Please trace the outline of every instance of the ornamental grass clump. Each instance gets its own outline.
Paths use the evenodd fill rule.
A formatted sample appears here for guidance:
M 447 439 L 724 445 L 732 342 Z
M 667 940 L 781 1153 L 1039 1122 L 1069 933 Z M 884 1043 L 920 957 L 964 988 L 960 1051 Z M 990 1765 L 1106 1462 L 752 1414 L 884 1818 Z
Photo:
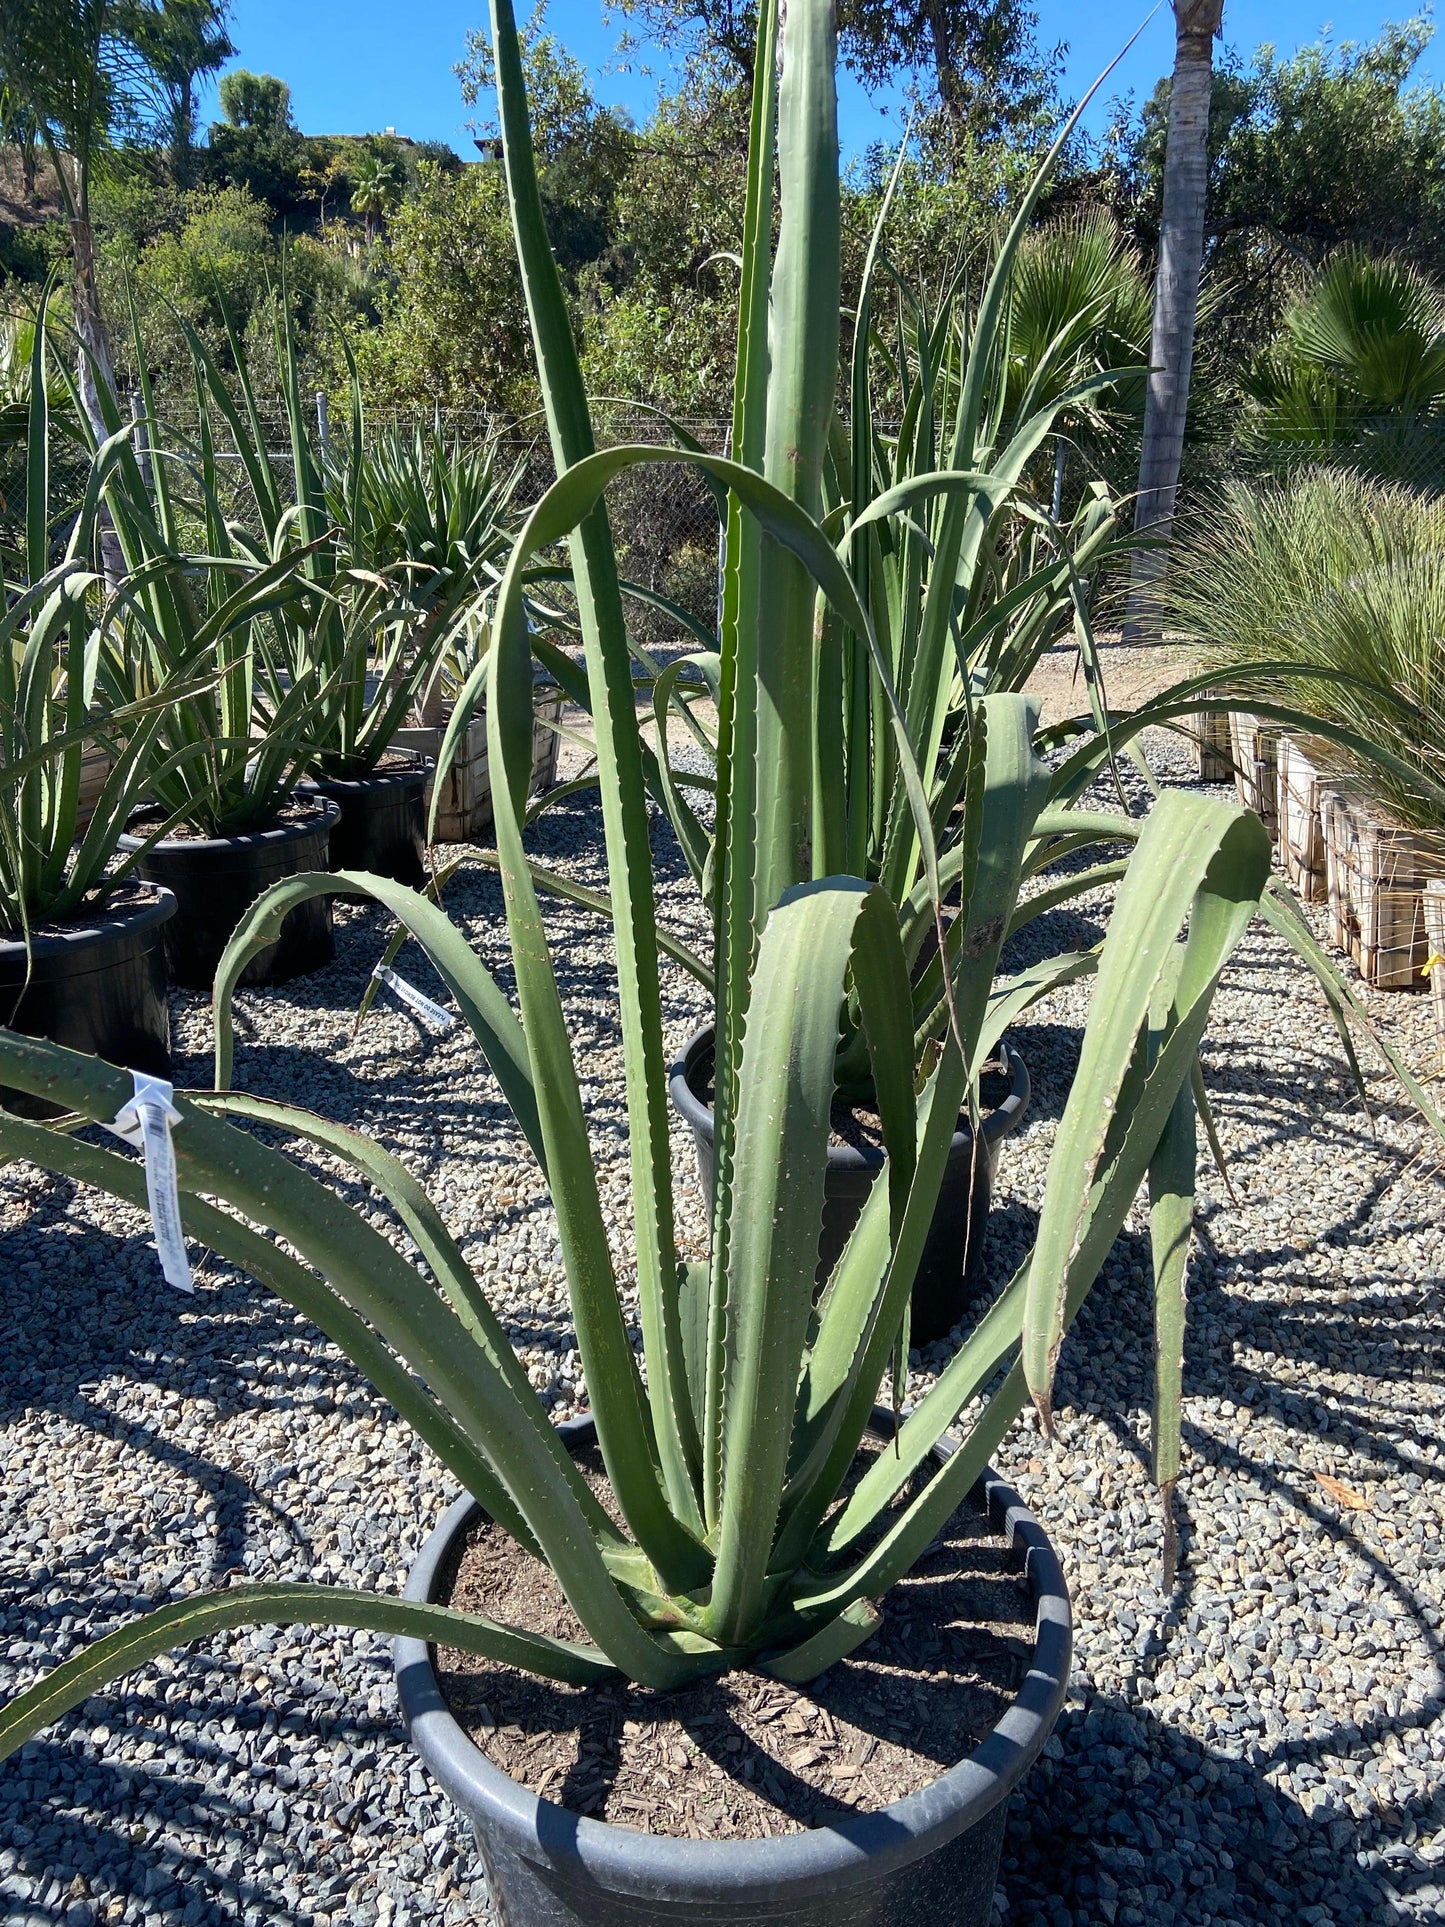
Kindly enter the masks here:
M 1230 483 L 1181 544 L 1167 593 L 1170 622 L 1195 642 L 1209 674 L 1239 694 L 1290 707 L 1331 742 L 1331 757 L 1398 826 L 1445 841 L 1445 501 L 1348 473 L 1314 469 L 1281 484 Z M 1282 664 L 1261 679 L 1260 664 Z
M 913 843 L 935 926 L 944 914 L 938 847 L 910 724 L 879 635 L 847 562 L 848 530 L 825 527 L 821 481 L 840 339 L 833 11 L 827 0 L 762 5 L 742 265 L 736 457 L 680 452 L 726 494 L 729 546 L 715 668 L 719 715 L 713 856 L 723 898 L 712 975 L 719 1021 L 717 1180 L 711 1256 L 688 1252 L 676 1238 L 648 793 L 662 778 L 639 719 L 604 488 L 658 449 L 595 449 L 572 332 L 542 216 L 512 6 L 493 0 L 507 190 L 559 478 L 532 510 L 499 582 L 483 685 L 515 1003 L 436 903 L 388 881 L 349 872 L 287 879 L 257 903 L 224 958 L 216 987 L 216 1090 L 176 1095 L 173 1137 L 182 1217 L 192 1236 L 267 1282 L 334 1339 L 519 1546 L 554 1572 L 584 1631 L 573 1643 L 448 1607 L 322 1585 L 241 1585 L 166 1604 L 67 1660 L 0 1713 L 0 1745 L 9 1750 L 102 1685 L 167 1647 L 258 1620 L 342 1623 L 413 1635 L 579 1684 L 622 1676 L 658 1689 L 743 1666 L 806 1682 L 877 1630 L 892 1586 L 931 1544 L 1030 1400 L 1048 1423 L 1058 1350 L 1142 1186 L 1148 1184 L 1159 1339 L 1155 1471 L 1167 1489 L 1178 1471 L 1180 1365 L 1195 1153 L 1193 1070 L 1221 972 L 1266 896 L 1270 850 L 1258 819 L 1222 799 L 1170 792 L 1142 823 L 1111 819 L 1132 847 L 1104 944 L 1053 973 L 1098 976 L 1076 1075 L 1059 1125 L 1032 1250 L 882 1452 L 849 1484 L 899 1332 L 951 1140 L 999 1028 L 1037 992 L 1038 975 L 994 977 L 1025 872 L 1095 828 L 1072 808 L 1093 767 L 1079 752 L 1052 775 L 1034 751 L 1034 707 L 1020 694 L 987 695 L 970 708 L 959 795 L 966 803 L 945 1019 L 921 1075 L 899 904 L 876 878 L 816 868 L 814 692 L 840 669 L 842 635 L 857 638 L 908 799 L 897 832 Z M 323 891 L 377 899 L 425 948 L 487 1061 L 549 1186 L 596 1436 L 617 1513 L 601 1505 L 553 1429 L 478 1278 L 415 1177 L 378 1141 L 287 1103 L 230 1090 L 230 997 L 240 970 L 294 904 Z M 538 553 L 567 543 L 596 741 L 623 1046 L 633 1227 L 626 1257 L 615 1254 L 582 1097 L 588 1042 L 573 1046 L 522 832 L 532 771 L 533 657 L 525 590 Z M 888 1149 L 888 1165 L 815 1305 L 814 1282 L 841 1021 L 853 1009 Z M 99 1121 L 132 1094 L 126 1071 L 0 1033 L 0 1077 Z M 134 1160 L 79 1136 L 0 1117 L 0 1150 L 139 1202 L 146 1175 Z M 389 1204 L 408 1249 L 277 1146 L 287 1136 L 335 1156 Z M 975 476 L 910 477 L 902 503 L 982 494 Z M 640 1358 L 628 1332 L 633 1291 L 642 1325 Z M 941 1464 L 932 1450 L 955 1427 L 960 1442 Z

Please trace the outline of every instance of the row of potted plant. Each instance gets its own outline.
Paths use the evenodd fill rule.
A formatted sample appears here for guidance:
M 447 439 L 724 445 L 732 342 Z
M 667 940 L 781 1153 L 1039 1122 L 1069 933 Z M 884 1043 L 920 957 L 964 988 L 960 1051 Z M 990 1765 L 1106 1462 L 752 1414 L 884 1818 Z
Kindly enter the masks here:
M 398 435 L 368 438 L 357 395 L 344 447 L 319 450 L 306 424 L 288 323 L 277 328 L 290 447 L 272 452 L 243 351 L 233 337 L 236 375 L 228 381 L 199 337 L 191 336 L 197 412 L 191 436 L 166 433 L 142 366 L 140 423 L 113 414 L 96 436 L 78 408 L 68 418 L 88 440 L 89 469 L 79 505 L 61 499 L 52 468 L 56 384 L 45 303 L 31 336 L 25 550 L 6 567 L 6 684 L 0 688 L 6 803 L 0 875 L 0 1015 L 13 1025 L 160 1072 L 169 1061 L 165 981 L 205 990 L 245 908 L 278 877 L 350 863 L 419 885 L 425 880 L 427 760 L 396 740 L 471 665 L 486 625 L 477 613 L 504 549 L 514 478 L 499 475 L 492 455 Z M 332 956 L 330 898 L 299 906 L 248 969 L 248 983 L 284 982 Z M 100 793 L 86 796 L 86 777 L 99 759 Z M 235 454 L 242 487 L 224 470 L 223 452 Z
M 1102 715 L 1052 737 L 1041 731 L 1006 638 L 1043 597 L 1076 601 L 1078 539 L 1053 527 L 1034 567 L 1008 529 L 1044 406 L 1007 428 L 988 405 L 1000 280 L 971 313 L 945 442 L 909 433 L 883 460 L 856 412 L 852 468 L 833 452 L 841 312 L 834 23 L 830 0 L 762 0 L 752 106 L 732 454 L 597 447 L 535 174 L 520 46 L 509 0 L 492 5 L 508 199 L 558 474 L 511 545 L 495 593 L 490 648 L 465 683 L 442 746 L 443 769 L 484 701 L 515 1003 L 438 904 L 394 879 L 318 870 L 277 883 L 248 911 L 216 974 L 216 1089 L 174 1097 L 173 1143 L 184 1227 L 312 1317 L 413 1425 L 463 1489 L 418 1562 L 404 1598 L 317 1584 L 238 1585 L 165 1604 L 72 1656 L 0 1711 L 2 1753 L 160 1651 L 253 1622 L 341 1623 L 395 1634 L 401 1705 L 422 1756 L 475 1824 L 505 1918 L 559 1924 L 651 1918 L 986 1921 L 1008 1793 L 1042 1745 L 1068 1683 L 1068 1599 L 1046 1539 L 987 1463 L 1030 1402 L 1048 1428 L 1058 1351 L 1141 1189 L 1148 1186 L 1158 1347 L 1153 1470 L 1167 1499 L 1180 1468 L 1179 1402 L 1203 1039 L 1221 973 L 1257 915 L 1297 938 L 1344 1015 L 1352 1006 L 1275 884 L 1259 819 L 1224 799 L 1170 791 L 1141 819 L 1086 808 L 1088 789 L 1136 724 Z M 960 1507 L 988 1511 L 1010 1534 L 1037 1616 L 1015 1703 L 974 1752 L 906 1799 L 788 1837 L 695 1842 L 649 1836 L 577 1814 L 502 1774 L 449 1713 L 433 1654 L 443 1644 L 586 1691 L 627 1682 L 656 1694 L 742 1669 L 805 1685 L 867 1645 L 889 1611 L 889 1595 Z M 381 902 L 428 953 L 506 1098 L 550 1189 L 591 1409 L 584 1428 L 553 1429 L 478 1278 L 415 1176 L 376 1137 L 230 1086 L 232 993 L 285 914 L 334 891 Z M 882 1423 L 875 1401 L 907 1359 L 911 1300 L 958 1136 L 981 1134 L 986 1071 L 1011 1024 L 1053 986 L 1093 979 L 1089 1013 L 1029 1255 L 966 1331 L 927 1395 Z M 633 1238 L 620 1257 L 593 1158 L 580 1054 L 568 1031 L 539 891 L 577 888 L 538 871 L 526 846 L 536 660 L 591 711 L 608 880 L 626 1086 Z M 689 664 L 655 675 L 657 715 L 679 707 L 712 766 L 689 774 L 638 710 L 633 657 L 604 498 L 613 477 L 660 458 L 690 463 L 718 488 L 726 517 L 720 624 Z M 684 1065 L 712 1149 L 710 1250 L 689 1250 L 678 1237 L 649 810 L 666 807 L 713 917 L 710 956 L 664 941 L 714 994 L 710 1090 Z M 567 1639 L 451 1603 L 457 1549 L 484 1515 L 556 1578 L 581 1630 Z M 3 1080 L 90 1122 L 110 1120 L 133 1093 L 129 1070 L 0 1032 Z M 0 1114 L 0 1150 L 141 1203 L 147 1173 L 90 1136 Z M 1016 969 L 1003 946 L 1040 907 L 1108 882 L 1118 887 L 1103 943 Z M 823 1249 L 835 1104 L 871 1107 L 884 1156 L 850 1226 Z M 581 665 L 532 630 L 527 594 L 564 542 L 581 635 Z M 274 1144 L 276 1135 L 325 1148 L 368 1182 L 364 1213 Z M 371 1222 L 378 1194 L 409 1237 L 406 1249 Z M 1081 872 L 1053 867 L 1082 848 L 1098 857 Z M 577 1464 L 595 1449 L 604 1494 Z

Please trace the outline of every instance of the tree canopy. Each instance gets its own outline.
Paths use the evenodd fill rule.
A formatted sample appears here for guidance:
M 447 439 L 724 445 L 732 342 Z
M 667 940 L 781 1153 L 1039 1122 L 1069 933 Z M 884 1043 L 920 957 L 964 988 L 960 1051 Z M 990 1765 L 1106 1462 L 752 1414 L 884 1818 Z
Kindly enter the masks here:
M 1031 134 L 1059 112 L 1056 84 L 1063 48 L 1041 54 L 1037 44 L 1038 15 L 1022 0 L 838 0 L 839 53 L 844 63 L 872 92 L 899 85 L 912 95 L 926 124 L 947 143 L 984 144 L 1018 134 Z M 751 83 L 757 28 L 756 0 L 620 0 L 619 11 L 666 44 L 682 42 L 703 65 L 721 65 L 735 79 Z
M 1435 274 L 1445 270 L 1445 95 L 1411 80 L 1434 31 L 1426 19 L 1386 26 L 1372 42 L 1311 45 L 1284 59 L 1271 46 L 1261 47 L 1248 65 L 1225 62 L 1216 73 L 1211 107 L 1210 174 L 1206 231 L 1209 275 L 1227 294 L 1218 320 L 1241 351 L 1272 330 L 1303 277 L 1344 246 L 1396 252 Z M 1142 245 L 1151 250 L 1157 241 L 1168 84 L 1163 81 L 1123 133 L 1125 183 Z

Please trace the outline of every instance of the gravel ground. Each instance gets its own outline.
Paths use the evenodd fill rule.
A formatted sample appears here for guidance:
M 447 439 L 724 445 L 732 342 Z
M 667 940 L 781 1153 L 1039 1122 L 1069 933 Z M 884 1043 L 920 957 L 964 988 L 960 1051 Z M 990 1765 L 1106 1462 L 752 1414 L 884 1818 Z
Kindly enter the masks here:
M 1432 1923 L 1445 1915 L 1445 1759 L 1442 1186 L 1417 1127 L 1376 1077 L 1372 1126 L 1347 1083 L 1332 1030 L 1301 969 L 1265 934 L 1251 939 L 1214 1009 L 1207 1069 L 1237 1199 L 1204 1161 L 1191 1289 L 1180 1583 L 1160 1594 L 1161 1514 L 1146 1477 L 1150 1315 L 1142 1224 L 1123 1236 L 1062 1357 L 1057 1446 L 1021 1430 L 1000 1459 L 1056 1538 L 1076 1597 L 1076 1676 L 1060 1727 L 1013 1805 L 996 1912 L 1007 1923 Z M 137 1214 L 18 1166 L 0 1173 L 4 1499 L 0 1520 L 1 1692 L 148 1604 L 246 1572 L 395 1587 L 449 1493 L 437 1466 L 314 1329 L 222 1263 L 202 1262 L 194 1301 L 166 1289 Z M 469 1840 L 400 1737 L 385 1642 L 368 1635 L 275 1631 L 228 1635 L 96 1698 L 0 1770 L 0 1891 L 6 1923 L 463 1923 L 487 1907 Z M 540 1392 L 559 1415 L 577 1402 L 578 1366 L 548 1207 L 490 1080 L 460 1036 L 431 1037 L 388 1001 L 353 1041 L 350 1018 L 384 934 L 379 912 L 341 909 L 337 963 L 304 985 L 246 996 L 236 1079 L 384 1133 L 432 1188 L 491 1288 Z M 1062 992 L 1016 1035 L 1035 1078 L 1032 1115 L 1005 1155 L 990 1228 L 991 1272 L 1006 1277 L 1030 1229 L 1078 1042 L 1082 995 Z M 630 1231 L 616 1013 L 598 927 L 566 909 L 556 914 L 562 983 L 578 1036 L 592 1045 L 592 1116 L 620 1252 Z M 504 980 L 499 891 L 487 872 L 469 865 L 449 903 Z M 596 819 L 577 802 L 544 819 L 543 852 L 598 877 Z M 1373 1007 L 1422 1065 L 1430 1057 L 1425 1000 L 1390 996 Z M 206 1081 L 204 1004 L 177 999 L 184 1082 Z M 680 1044 L 699 1019 L 700 993 L 670 966 L 663 984 L 670 1040 Z M 404 952 L 400 968 L 434 991 L 424 961 Z M 1055 919 L 1049 936 L 1071 941 L 1086 917 Z M 683 1230 L 699 1249 L 703 1226 L 692 1204 Z M 679 1137 L 680 1191 L 696 1189 Z

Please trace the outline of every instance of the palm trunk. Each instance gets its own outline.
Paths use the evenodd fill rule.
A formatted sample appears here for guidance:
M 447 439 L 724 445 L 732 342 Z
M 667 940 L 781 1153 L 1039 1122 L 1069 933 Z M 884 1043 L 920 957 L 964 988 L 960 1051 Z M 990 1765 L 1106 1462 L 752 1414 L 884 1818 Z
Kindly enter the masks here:
M 72 315 L 80 345 L 77 372 L 83 407 L 98 438 L 104 440 L 106 433 L 99 397 L 102 383 L 113 401 L 119 400 L 109 342 L 100 303 L 96 277 L 93 231 L 89 211 L 89 158 L 68 156 L 42 129 L 42 137 L 57 180 L 70 231 L 73 259 Z
M 195 120 L 193 88 L 189 78 L 177 84 L 170 116 L 170 164 L 173 181 L 178 187 L 187 188 L 192 184 Z
M 1135 516 L 1136 532 L 1146 532 L 1161 545 L 1134 555 L 1127 639 L 1141 641 L 1159 637 L 1159 617 L 1154 590 L 1165 567 L 1165 550 L 1174 512 L 1188 405 L 1204 239 L 1213 38 L 1220 28 L 1223 0 L 1175 0 L 1176 50 L 1170 93 L 1160 235 L 1148 383 Z
M 78 365 L 79 384 L 86 413 L 97 433 L 103 440 L 106 434 L 100 399 L 101 384 L 107 389 L 112 400 L 117 396 L 110 346 L 99 299 L 95 268 L 93 233 L 87 210 L 82 200 L 70 222 L 74 264 L 73 302 L 75 327 L 81 344 Z

